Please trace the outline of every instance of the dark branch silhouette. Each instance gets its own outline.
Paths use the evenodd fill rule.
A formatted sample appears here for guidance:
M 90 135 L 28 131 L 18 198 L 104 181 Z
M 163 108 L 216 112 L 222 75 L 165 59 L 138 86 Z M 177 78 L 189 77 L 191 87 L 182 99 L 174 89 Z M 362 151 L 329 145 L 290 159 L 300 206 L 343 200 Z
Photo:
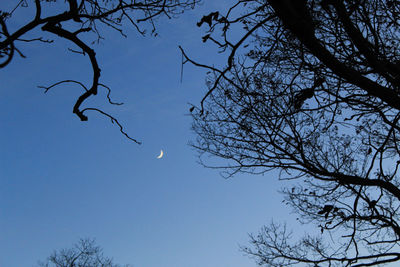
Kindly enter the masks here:
M 52 1 L 35 0 L 32 4 L 22 0 L 18 2 L 15 8 L 8 12 L 0 9 L 0 69 L 9 65 L 16 53 L 25 58 L 23 53 L 17 48 L 20 42 L 33 42 L 52 43 L 52 40 L 47 40 L 42 37 L 28 39 L 22 38 L 38 27 L 45 32 L 51 33 L 54 37 L 68 40 L 80 50 L 68 49 L 72 52 L 78 53 L 89 57 L 93 73 L 92 83 L 88 86 L 76 81 L 68 80 L 57 83 L 49 87 L 44 87 L 47 91 L 54 86 L 67 82 L 74 82 L 84 89 L 83 93 L 78 97 L 73 107 L 73 112 L 83 121 L 87 121 L 88 117 L 84 113 L 86 109 L 81 107 L 88 98 L 97 95 L 99 85 L 110 91 L 109 87 L 99 82 L 101 73 L 100 67 L 97 61 L 95 50 L 82 39 L 81 35 L 91 32 L 97 36 L 97 41 L 103 38 L 100 31 L 101 26 L 110 27 L 126 37 L 122 29 L 130 24 L 143 36 L 150 24 L 151 33 L 155 35 L 155 19 L 164 15 L 171 18 L 194 6 L 200 0 L 118 0 L 112 1 L 90 0 L 67 0 L 68 5 L 56 0 Z M 35 15 L 29 22 L 10 33 L 8 25 L 12 21 L 14 13 L 22 8 L 30 8 L 35 10 Z M 47 16 L 42 15 L 47 8 L 57 4 L 63 9 L 59 13 Z M 103 111 L 101 113 L 111 118 L 120 125 L 112 116 Z M 111 101 L 108 91 L 107 97 L 110 104 L 118 104 Z M 137 142 L 132 137 L 128 139 Z
M 200 153 L 200 160 L 205 166 L 221 169 L 224 176 L 230 177 L 238 172 L 260 174 L 273 170 L 279 170 L 279 178 L 290 184 L 283 191 L 285 204 L 291 207 L 301 223 L 314 225 L 319 231 L 296 241 L 285 227 L 275 223 L 263 228 L 259 234 L 251 236 L 252 247 L 243 248 L 245 252 L 255 258 L 261 266 L 289 266 L 299 264 L 307 266 L 370 266 L 399 261 L 400 221 L 400 179 L 398 172 L 400 161 L 400 21 L 400 1 L 369 1 L 357 0 L 341 1 L 319 0 L 272 0 L 264 1 L 250 0 L 237 2 L 225 13 L 213 12 L 202 18 L 198 24 L 208 30 L 202 41 L 217 45 L 226 56 L 226 65 L 222 68 L 207 65 L 197 61 L 181 48 L 185 64 L 191 64 L 208 70 L 207 90 L 199 106 L 190 108 L 194 120 L 193 129 L 199 138 L 192 144 Z M 202 155 L 217 157 L 226 160 L 226 164 L 212 165 Z M 238 38 L 238 28 L 243 32 Z

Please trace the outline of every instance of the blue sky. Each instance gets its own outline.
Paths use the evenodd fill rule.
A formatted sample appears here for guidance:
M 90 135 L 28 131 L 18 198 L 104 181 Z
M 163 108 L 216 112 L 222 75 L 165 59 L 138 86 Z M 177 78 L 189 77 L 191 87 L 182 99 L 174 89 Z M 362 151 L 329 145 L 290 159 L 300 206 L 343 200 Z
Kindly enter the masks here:
M 77 86 L 67 85 L 56 88 L 46 94 L 36 86 L 49 84 L 65 79 L 74 79 L 88 83 L 91 78 L 91 69 L 87 58 L 65 51 L 74 45 L 58 40 L 51 44 L 34 44 L 19 46 L 28 58 L 16 58 L 9 66 L 0 72 L 0 187 L 0 267 L 24 267 L 35 266 L 38 260 L 45 260 L 54 249 L 69 247 L 83 237 L 94 237 L 107 256 L 113 257 L 117 263 L 130 264 L 136 267 L 233 267 L 257 265 L 239 250 L 239 245 L 248 245 L 248 233 L 257 232 L 262 225 L 274 220 L 283 221 L 293 217 L 281 202 L 281 197 L 276 191 L 283 185 L 278 183 L 276 172 L 261 176 L 239 175 L 231 179 L 223 179 L 217 171 L 203 168 L 197 161 L 196 153 L 187 143 L 196 137 L 190 130 L 189 103 L 198 104 L 205 92 L 205 71 L 186 64 L 182 84 L 180 80 L 181 56 L 177 46 L 181 44 L 192 57 L 207 63 L 223 64 L 222 57 L 217 55 L 210 45 L 204 45 L 200 39 L 206 29 L 198 29 L 195 24 L 201 16 L 224 6 L 224 1 L 207 1 L 203 5 L 175 20 L 158 20 L 159 37 L 142 37 L 129 29 L 127 39 L 107 30 L 103 44 L 94 45 L 102 71 L 101 81 L 111 87 L 113 100 L 126 103 L 122 106 L 111 106 L 106 103 L 105 92 L 100 90 L 99 95 L 84 103 L 86 107 L 100 107 L 118 118 L 129 134 L 143 142 L 137 145 L 124 138 L 108 119 L 93 112 L 89 114 L 89 122 L 81 122 L 72 112 L 72 106 L 81 92 Z M 155 159 L 162 148 L 166 154 L 162 159 Z

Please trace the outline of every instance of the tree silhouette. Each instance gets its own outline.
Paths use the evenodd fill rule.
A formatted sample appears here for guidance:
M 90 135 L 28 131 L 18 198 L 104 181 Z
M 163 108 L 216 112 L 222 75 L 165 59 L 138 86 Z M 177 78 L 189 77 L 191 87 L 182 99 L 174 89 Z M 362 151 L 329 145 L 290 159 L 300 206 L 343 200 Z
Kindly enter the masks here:
M 274 223 L 263 228 L 258 235 L 251 235 L 252 246 L 244 248 L 245 252 L 254 257 L 261 266 L 286 266 L 300 264 L 311 266 L 372 266 L 400 260 L 400 218 L 397 213 L 400 207 L 400 178 L 397 173 L 400 165 L 400 34 L 400 1 L 378 0 L 367 1 L 359 0 L 336 1 L 324 0 L 264 0 L 238 1 L 224 14 L 214 12 L 204 17 L 198 25 L 207 28 L 208 32 L 203 38 L 203 42 L 211 42 L 227 55 L 227 64 L 221 68 L 200 63 L 191 58 L 181 47 L 185 62 L 210 70 L 206 82 L 208 89 L 199 107 L 192 109 L 194 121 L 193 128 L 199 138 L 192 144 L 199 152 L 203 164 L 210 167 L 222 168 L 222 174 L 229 177 L 239 172 L 260 174 L 279 169 L 279 180 L 289 180 L 290 185 L 283 190 L 284 200 L 297 214 L 301 223 L 314 224 L 319 234 L 308 235 L 298 241 L 292 240 L 292 236 L 285 226 Z M 217 166 L 211 166 L 202 155 L 218 157 L 227 161 Z
M 100 87 L 109 91 L 107 97 L 110 104 L 120 105 L 110 100 L 110 88 L 100 82 L 100 67 L 97 61 L 95 50 L 85 41 L 90 33 L 95 34 L 96 41 L 104 39 L 101 33 L 102 26 L 114 29 L 124 36 L 123 27 L 130 25 L 136 29 L 140 34 L 145 35 L 146 28 L 150 28 L 152 34 L 156 34 L 155 19 L 162 16 L 173 17 L 194 6 L 200 0 L 114 0 L 110 1 L 98 0 L 68 0 L 64 1 L 50 0 L 36 0 L 32 1 L 20 0 L 11 11 L 0 10 L 0 68 L 6 67 L 12 60 L 16 54 L 25 57 L 23 53 L 18 47 L 20 42 L 39 42 L 50 43 L 54 41 L 40 37 L 26 39 L 30 32 L 40 28 L 43 32 L 50 33 L 52 37 L 68 40 L 76 46 L 76 50 L 70 48 L 71 52 L 79 53 L 89 58 L 93 72 L 92 83 L 88 86 L 78 81 L 72 80 L 64 80 L 43 88 L 47 91 L 57 85 L 68 83 L 73 83 L 81 87 L 83 92 L 77 99 L 72 111 L 83 121 L 88 120 L 86 111 L 96 111 L 109 118 L 120 127 L 120 131 L 128 138 L 137 143 L 140 143 L 126 134 L 118 120 L 109 114 L 97 108 L 83 108 L 82 104 L 90 97 L 96 95 Z M 12 16 L 22 8 L 32 9 L 35 13 L 34 17 L 27 23 L 15 29 L 15 24 Z
M 45 262 L 39 263 L 39 266 L 44 267 L 121 267 L 123 266 L 113 263 L 112 259 L 104 256 L 101 248 L 94 243 L 96 242 L 92 239 L 81 239 L 78 243 L 73 246 L 73 248 L 67 249 L 62 249 L 58 251 L 54 251 L 48 258 Z M 129 265 L 124 265 L 127 267 Z

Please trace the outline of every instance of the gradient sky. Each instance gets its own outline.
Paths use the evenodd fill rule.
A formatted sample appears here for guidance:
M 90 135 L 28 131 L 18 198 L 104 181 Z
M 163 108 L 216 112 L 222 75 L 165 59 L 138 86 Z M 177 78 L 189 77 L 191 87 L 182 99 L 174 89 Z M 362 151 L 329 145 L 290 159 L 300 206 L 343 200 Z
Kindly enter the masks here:
M 108 119 L 94 112 L 89 113 L 89 122 L 81 122 L 72 112 L 73 105 L 82 90 L 74 85 L 59 86 L 46 94 L 37 85 L 48 85 L 64 79 L 74 79 L 88 83 L 92 75 L 88 58 L 68 52 L 66 47 L 75 48 L 72 44 L 57 39 L 53 44 L 38 43 L 19 46 L 28 58 L 22 59 L 17 56 L 11 64 L 0 73 L 0 267 L 29 267 L 48 257 L 54 249 L 67 248 L 83 237 L 93 237 L 104 250 L 105 255 L 113 257 L 116 263 L 131 264 L 136 267 L 227 267 L 256 266 L 253 260 L 243 255 L 238 246 L 248 244 L 248 233 L 255 233 L 271 220 L 282 221 L 294 218 L 281 202 L 282 198 L 276 191 L 284 184 L 276 182 L 276 172 L 262 176 L 238 175 L 231 179 L 223 179 L 216 170 L 206 169 L 197 163 L 196 153 L 187 143 L 196 137 L 190 130 L 189 103 L 198 104 L 205 92 L 205 71 L 188 65 L 184 69 L 183 83 L 180 83 L 181 56 L 177 45 L 182 45 L 189 54 L 202 62 L 219 64 L 223 63 L 211 44 L 204 45 L 201 40 L 206 28 L 198 29 L 195 24 L 205 13 L 224 8 L 224 1 L 207 1 L 201 7 L 173 20 L 158 20 L 159 37 L 141 37 L 131 29 L 126 39 L 111 31 L 105 31 L 106 40 L 95 47 L 102 71 L 101 82 L 113 88 L 112 99 L 126 103 L 122 106 L 110 106 L 106 102 L 104 89 L 84 104 L 85 107 L 100 107 L 118 118 L 129 134 L 143 142 L 140 146 L 127 140 Z M 30 17 L 29 10 L 25 9 L 16 13 L 17 23 Z M 162 148 L 165 152 L 163 159 L 155 159 Z

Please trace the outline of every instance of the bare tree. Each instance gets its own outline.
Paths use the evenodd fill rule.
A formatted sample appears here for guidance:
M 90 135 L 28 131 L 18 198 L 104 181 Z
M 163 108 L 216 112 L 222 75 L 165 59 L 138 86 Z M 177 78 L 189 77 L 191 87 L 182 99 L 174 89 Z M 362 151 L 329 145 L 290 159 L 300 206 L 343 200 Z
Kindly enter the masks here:
M 54 251 L 45 262 L 39 263 L 40 267 L 121 267 L 123 266 L 113 263 L 112 259 L 104 256 L 101 248 L 94 243 L 96 242 L 92 239 L 81 239 L 78 243 L 73 246 L 73 248 L 67 249 L 62 249 L 58 251 Z M 124 265 L 127 267 L 129 265 Z
M 128 138 L 137 143 L 140 143 L 126 134 L 118 120 L 109 114 L 97 108 L 83 108 L 82 105 L 88 98 L 97 94 L 99 87 L 109 91 L 107 97 L 110 104 L 120 105 L 120 103 L 112 102 L 110 98 L 110 88 L 100 82 L 100 67 L 97 60 L 95 51 L 85 40 L 85 36 L 91 33 L 95 35 L 96 42 L 104 38 L 101 33 L 102 27 L 111 28 L 126 36 L 123 31 L 123 26 L 131 25 L 143 36 L 148 28 L 152 34 L 156 34 L 155 20 L 161 16 L 174 17 L 193 7 L 200 0 L 68 0 L 64 1 L 50 0 L 19 0 L 11 11 L 0 10 L 0 68 L 6 67 L 12 60 L 16 54 L 25 57 L 23 52 L 18 48 L 21 43 L 29 43 L 38 42 L 51 43 L 53 40 L 47 40 L 42 36 L 31 38 L 30 33 L 39 28 L 44 32 L 48 33 L 55 38 L 65 39 L 76 45 L 77 49 L 70 49 L 71 52 L 79 53 L 89 58 L 93 72 L 92 84 L 87 85 L 75 80 L 64 80 L 43 88 L 47 91 L 57 85 L 68 83 L 72 83 L 81 87 L 83 92 L 77 99 L 72 111 L 83 121 L 89 120 L 85 111 L 96 111 L 108 117 L 120 127 L 120 131 Z M 10 32 L 10 25 L 14 26 L 12 16 L 22 8 L 34 9 L 35 14 L 29 22 Z
M 251 237 L 252 246 L 244 248 L 245 252 L 254 257 L 260 265 L 273 266 L 305 265 L 310 266 L 372 266 L 400 260 L 399 242 L 400 238 L 400 179 L 398 172 L 400 161 L 400 2 L 396 0 L 350 0 L 342 1 L 320 0 L 242 0 L 235 3 L 224 15 L 216 11 L 204 16 L 198 25 L 209 29 L 202 41 L 215 43 L 227 56 L 227 63 L 223 68 L 202 64 L 188 56 L 182 48 L 185 62 L 210 70 L 206 82 L 208 90 L 200 106 L 191 108 L 194 120 L 193 128 L 198 137 L 193 145 L 200 153 L 200 158 L 206 166 L 220 168 L 228 178 L 238 172 L 261 174 L 273 170 L 280 170 L 279 180 L 291 180 L 283 192 L 285 201 L 297 214 L 301 223 L 315 225 L 319 234 L 310 234 L 296 241 L 285 226 L 273 223 Z M 203 154 L 226 160 L 225 164 L 215 166 L 204 160 Z M 241 37 L 237 38 L 238 31 L 242 31 Z

